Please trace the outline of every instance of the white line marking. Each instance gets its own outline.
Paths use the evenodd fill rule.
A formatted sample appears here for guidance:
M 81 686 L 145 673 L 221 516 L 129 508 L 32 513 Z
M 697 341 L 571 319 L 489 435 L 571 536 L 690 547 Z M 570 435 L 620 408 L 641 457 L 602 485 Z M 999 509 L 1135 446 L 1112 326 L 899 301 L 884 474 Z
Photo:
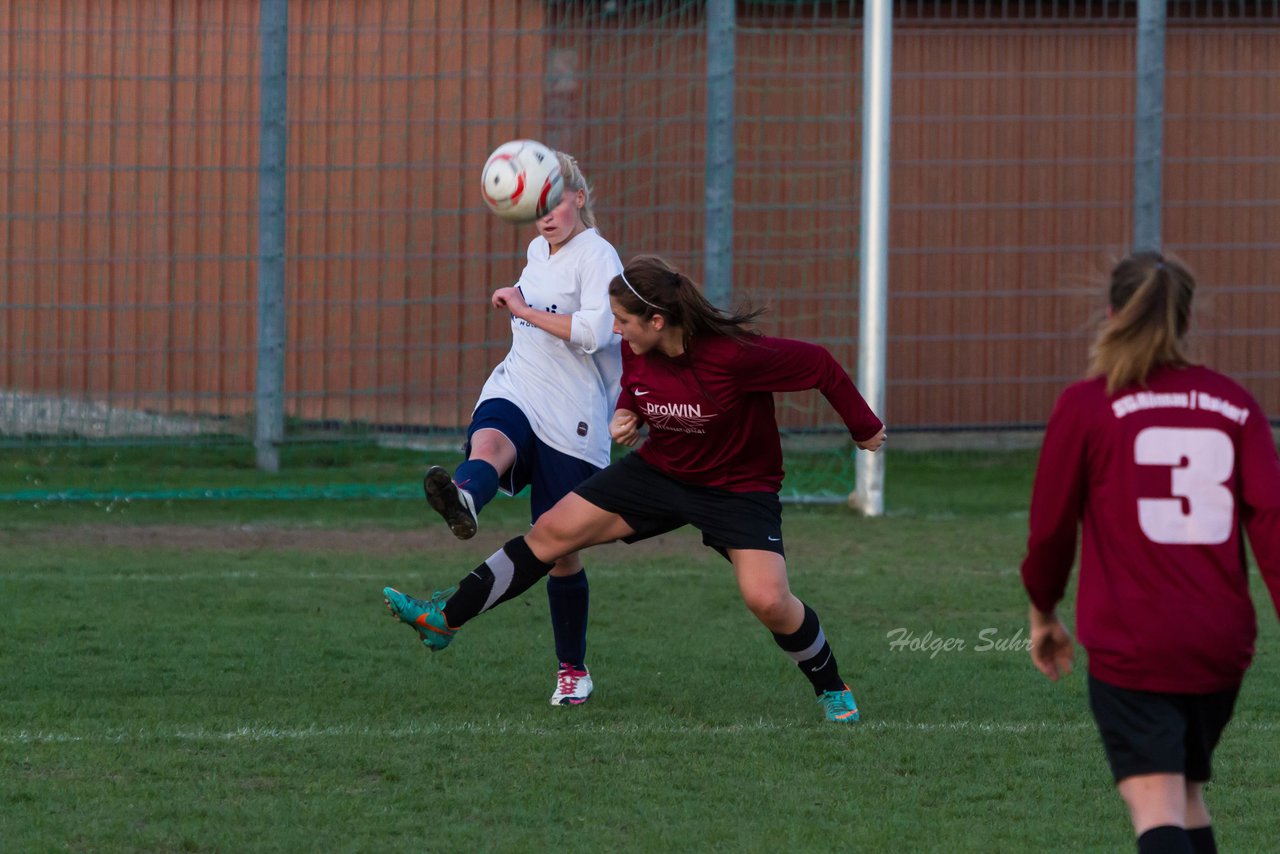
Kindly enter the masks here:
M 243 579 L 273 581 L 328 580 L 360 580 L 382 582 L 393 573 L 388 572 L 376 573 L 324 573 L 316 572 L 283 574 L 269 571 L 229 570 L 225 572 L 212 571 L 179 573 L 123 573 L 115 572 L 108 574 L 63 574 L 55 572 L 44 574 L 0 574 L 0 581 L 13 582 L 70 582 L 83 583 L 128 582 L 171 583 L 191 581 L 218 581 Z
M 172 573 L 129 573 L 115 572 L 96 574 L 80 572 L 72 574 L 53 571 L 46 573 L 0 573 L 0 582 L 25 583 L 171 583 L 195 581 L 261 580 L 274 582 L 312 580 L 358 581 L 375 583 L 379 589 L 397 579 L 404 581 L 405 574 L 389 566 L 384 572 L 278 572 L 271 570 L 214 570 Z M 593 564 L 589 566 L 591 577 L 619 578 L 641 574 L 646 578 L 674 578 L 705 577 L 717 567 L 712 563 L 710 571 L 707 566 L 690 565 L 665 568 L 647 568 L 642 571 L 629 567 L 607 567 Z M 832 576 L 849 577 L 848 570 L 806 571 L 806 577 L 817 578 Z M 467 569 L 460 562 L 454 575 L 448 576 L 451 584 Z M 727 570 L 730 564 L 721 561 L 719 565 Z M 445 580 L 437 577 L 436 582 Z
M 250 725 L 222 731 L 202 728 L 165 728 L 77 733 L 36 730 L 0 731 L 0 744 L 114 743 L 143 742 L 249 742 L 301 740 L 335 738 L 364 738 L 383 739 L 430 735 L 504 735 L 541 736 L 558 734 L 583 735 L 698 735 L 733 736 L 749 733 L 813 730 L 815 723 L 811 721 L 782 724 L 758 721 L 724 726 L 640 725 L 623 721 L 566 728 L 541 726 L 536 723 L 496 723 L 411 724 L 389 727 L 373 727 L 353 725 L 296 728 Z M 1026 733 L 1091 731 L 1094 724 L 1087 722 L 1021 722 L 959 721 L 941 722 L 867 721 L 847 727 L 851 732 L 971 733 L 1001 736 Z M 1280 724 L 1269 722 L 1233 722 L 1229 726 L 1229 732 L 1280 732 Z

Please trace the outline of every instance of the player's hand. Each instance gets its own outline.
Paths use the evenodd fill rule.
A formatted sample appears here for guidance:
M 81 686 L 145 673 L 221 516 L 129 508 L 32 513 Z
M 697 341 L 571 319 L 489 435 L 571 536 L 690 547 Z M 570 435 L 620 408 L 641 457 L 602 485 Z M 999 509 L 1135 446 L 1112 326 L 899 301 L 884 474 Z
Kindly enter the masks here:
M 616 410 L 610 422 L 610 433 L 614 441 L 621 445 L 629 447 L 634 446 L 639 439 L 640 420 L 635 412 L 628 410 Z
M 1030 610 L 1030 636 L 1031 646 L 1030 655 L 1035 666 L 1050 680 L 1055 681 L 1072 671 L 1075 650 L 1073 640 L 1070 633 L 1056 614 L 1044 614 L 1032 606 Z
M 861 449 L 873 452 L 879 449 L 884 443 L 887 437 L 886 428 L 882 427 L 879 432 L 869 439 L 856 442 L 857 447 Z
M 528 306 L 523 297 L 522 293 L 518 287 L 511 286 L 496 289 L 491 297 L 491 305 L 497 309 L 505 309 L 517 318 L 521 317 L 521 313 L 527 310 Z

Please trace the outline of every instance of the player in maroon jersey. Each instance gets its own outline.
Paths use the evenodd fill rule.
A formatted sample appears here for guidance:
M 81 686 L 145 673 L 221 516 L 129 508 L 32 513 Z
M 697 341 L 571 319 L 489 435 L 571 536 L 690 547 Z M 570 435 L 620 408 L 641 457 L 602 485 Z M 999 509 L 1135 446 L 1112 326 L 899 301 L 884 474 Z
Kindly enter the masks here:
M 843 369 L 824 348 L 809 343 L 760 335 L 748 327 L 758 313 L 728 314 L 710 305 L 690 279 L 656 257 L 639 257 L 609 284 L 616 330 L 624 339 L 622 391 L 610 428 L 614 440 L 629 447 L 638 444 L 641 425 L 648 425 L 648 438 L 639 449 L 586 480 L 541 517 L 526 536 L 513 539 L 461 581 L 452 597 L 442 592 L 425 601 L 386 587 L 383 594 L 394 616 L 414 627 L 431 650 L 443 649 L 467 620 L 525 591 L 546 574 L 558 556 L 614 540 L 639 541 L 691 524 L 702 532 L 703 542 L 731 560 L 744 602 L 809 679 L 828 720 L 845 723 L 858 720 L 857 704 L 837 665 L 816 613 L 791 593 L 784 556 L 779 493 L 783 476 L 781 446 L 772 393 L 818 388 L 841 417 L 858 447 L 872 452 L 882 445 L 886 431 Z
M 1046 431 L 1032 495 L 1028 552 L 1020 571 L 1030 598 L 1031 655 L 1035 666 L 1053 681 L 1071 670 L 1074 642 L 1054 610 L 1064 594 L 1075 553 L 1078 526 L 1083 530 L 1076 612 L 1077 632 L 1089 655 L 1088 695 L 1117 787 L 1129 809 L 1140 851 L 1217 851 L 1203 795 L 1213 751 L 1233 711 L 1236 696 L 1254 651 L 1256 622 L 1248 590 L 1244 538 L 1246 534 L 1276 607 L 1280 610 L 1280 460 L 1265 414 L 1247 390 L 1224 375 L 1190 362 L 1182 350 L 1196 281 L 1182 265 L 1147 251 L 1122 260 L 1111 273 L 1108 316 L 1092 350 L 1091 378 L 1069 386 L 1058 399 Z

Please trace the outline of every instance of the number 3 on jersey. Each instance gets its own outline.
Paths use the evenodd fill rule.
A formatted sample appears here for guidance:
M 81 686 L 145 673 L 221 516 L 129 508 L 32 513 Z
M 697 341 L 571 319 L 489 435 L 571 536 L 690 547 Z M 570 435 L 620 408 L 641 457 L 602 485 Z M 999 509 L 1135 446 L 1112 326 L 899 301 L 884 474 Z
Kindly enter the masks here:
M 1234 449 L 1231 439 L 1219 429 L 1205 429 L 1152 427 L 1137 433 L 1134 446 L 1135 462 L 1140 465 L 1171 466 L 1171 498 L 1138 498 L 1139 523 L 1144 534 L 1154 543 L 1212 545 L 1226 542 L 1231 535 L 1234 512 L 1234 496 L 1227 484 L 1234 470 Z

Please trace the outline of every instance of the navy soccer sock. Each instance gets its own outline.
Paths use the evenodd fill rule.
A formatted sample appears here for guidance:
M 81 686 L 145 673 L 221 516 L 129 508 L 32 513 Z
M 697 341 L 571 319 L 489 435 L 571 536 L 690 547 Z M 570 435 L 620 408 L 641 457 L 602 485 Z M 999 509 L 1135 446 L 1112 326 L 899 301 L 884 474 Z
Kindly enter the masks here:
M 573 575 L 565 577 L 549 576 L 547 582 L 547 593 L 555 642 L 555 648 L 558 661 L 581 669 L 585 667 L 585 663 L 589 593 L 586 571 L 584 569 Z
M 452 477 L 455 484 L 469 493 L 473 499 L 477 515 L 495 496 L 499 486 L 499 474 L 491 464 L 482 460 L 467 460 L 457 467 Z

